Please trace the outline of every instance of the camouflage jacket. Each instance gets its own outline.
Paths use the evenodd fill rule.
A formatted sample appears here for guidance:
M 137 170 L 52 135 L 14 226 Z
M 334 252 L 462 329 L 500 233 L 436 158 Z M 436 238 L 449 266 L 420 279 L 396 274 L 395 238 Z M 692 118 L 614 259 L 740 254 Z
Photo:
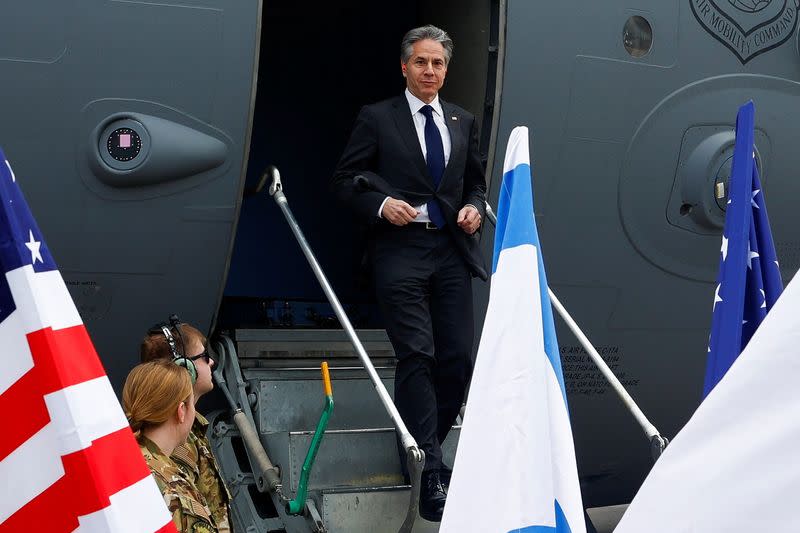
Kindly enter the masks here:
M 201 414 L 197 413 L 186 443 L 176 448 L 171 457 L 184 472 L 186 476 L 198 489 L 205 499 L 220 533 L 228 533 L 232 530 L 229 511 L 230 495 L 222 479 L 217 462 L 211 451 L 211 447 L 206 436 L 208 421 Z
M 204 498 L 190 481 L 186 477 L 176 463 L 163 453 L 157 445 L 145 437 L 139 436 L 139 443 L 140 450 L 163 496 L 169 511 L 172 515 L 173 522 L 180 533 L 215 533 L 219 531 L 215 524 Z

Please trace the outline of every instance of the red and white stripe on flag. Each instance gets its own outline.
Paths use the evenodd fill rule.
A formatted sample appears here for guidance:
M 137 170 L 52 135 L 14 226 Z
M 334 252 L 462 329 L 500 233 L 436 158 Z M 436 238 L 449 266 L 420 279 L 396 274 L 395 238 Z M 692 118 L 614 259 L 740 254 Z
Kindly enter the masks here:
M 142 533 L 176 531 L 163 499 L 144 461 L 122 410 L 61 276 L 57 270 L 36 273 L 30 264 L 5 273 L 16 308 L 0 325 L 0 459 L 0 533 L 39 531 L 54 533 L 78 531 L 89 532 Z

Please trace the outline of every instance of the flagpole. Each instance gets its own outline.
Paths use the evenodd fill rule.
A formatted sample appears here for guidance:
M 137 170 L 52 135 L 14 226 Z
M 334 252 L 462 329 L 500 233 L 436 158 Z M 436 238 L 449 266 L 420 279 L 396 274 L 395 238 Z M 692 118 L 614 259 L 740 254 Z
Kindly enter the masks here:
M 561 303 L 552 290 L 548 287 L 549 296 L 553 306 L 586 351 L 600 371 L 635 418 L 650 441 L 651 447 L 651 454 L 654 460 L 658 459 L 668 443 L 668 439 L 662 437 L 657 429 L 648 419 L 606 363 L 574 320 Z M 486 214 L 491 223 L 496 227 L 497 221 L 496 216 L 488 202 L 486 202 Z

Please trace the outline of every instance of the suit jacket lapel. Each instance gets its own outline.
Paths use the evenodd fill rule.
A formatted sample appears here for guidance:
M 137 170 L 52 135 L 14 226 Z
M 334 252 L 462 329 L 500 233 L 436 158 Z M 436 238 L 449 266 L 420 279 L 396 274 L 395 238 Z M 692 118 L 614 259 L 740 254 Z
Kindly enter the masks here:
M 408 103 L 403 94 L 394 101 L 393 108 L 394 119 L 400 135 L 408 150 L 409 155 L 417 167 L 421 175 L 430 187 L 432 181 L 428 173 L 427 166 L 422 151 L 413 121 Z
M 441 190 L 447 181 L 453 177 L 456 165 L 451 163 L 456 160 L 457 155 L 466 148 L 466 141 L 461 132 L 460 121 L 463 118 L 455 111 L 454 107 L 440 99 L 445 121 L 450 135 L 451 145 L 450 155 L 448 164 L 445 169 L 442 179 L 437 190 Z

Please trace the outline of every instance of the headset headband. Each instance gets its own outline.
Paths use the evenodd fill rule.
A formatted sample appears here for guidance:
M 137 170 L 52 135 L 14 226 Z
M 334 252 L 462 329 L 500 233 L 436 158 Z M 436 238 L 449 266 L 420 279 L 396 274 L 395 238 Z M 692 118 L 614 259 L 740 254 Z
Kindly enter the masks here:
M 167 322 L 161 322 L 152 327 L 148 330 L 148 334 L 152 335 L 163 334 L 168 345 L 173 359 L 177 359 L 185 357 L 185 343 L 180 326 L 182 323 L 176 314 L 171 314 Z M 180 339 L 180 352 L 178 348 L 177 340 L 171 331 L 174 330 Z
M 176 314 L 171 314 L 168 322 L 163 322 L 155 326 L 149 330 L 149 334 L 163 334 L 172 354 L 172 361 L 178 365 L 184 367 L 189 373 L 193 386 L 197 378 L 197 371 L 195 363 L 186 357 L 185 349 L 185 343 L 180 326 L 182 324 Z M 176 340 L 172 333 L 173 328 L 180 338 L 181 348 L 181 352 L 179 352 Z

